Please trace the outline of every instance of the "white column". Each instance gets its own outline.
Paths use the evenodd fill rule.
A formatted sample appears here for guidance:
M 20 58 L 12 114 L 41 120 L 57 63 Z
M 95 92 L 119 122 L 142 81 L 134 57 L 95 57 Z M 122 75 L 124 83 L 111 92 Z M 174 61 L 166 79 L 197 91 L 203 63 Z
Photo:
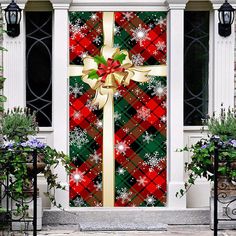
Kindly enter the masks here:
M 7 49 L 8 51 L 4 53 L 3 60 L 3 64 L 4 70 L 3 74 L 7 79 L 4 85 L 4 94 L 7 98 L 7 102 L 5 104 L 5 108 L 12 108 L 18 106 L 24 107 L 26 104 L 26 84 L 25 77 L 26 71 L 25 48 L 25 17 L 24 10 L 27 0 L 16 1 L 18 5 L 22 10 L 22 16 L 20 24 L 20 35 L 14 38 L 10 37 L 5 33 L 3 37 L 3 47 Z M 5 0 L 1 2 L 2 9 L 5 9 L 10 2 Z M 3 13 L 4 15 L 4 10 Z M 5 22 L 5 17 L 4 20 Z
M 167 164 L 168 168 L 168 182 L 167 203 L 169 208 L 186 208 L 186 197 L 176 198 L 176 192 L 183 188 L 184 184 L 184 158 L 183 153 L 176 152 L 176 149 L 184 147 L 183 117 L 183 105 L 184 103 L 183 86 L 184 53 L 184 10 L 187 0 L 167 0 L 169 8 L 168 17 L 168 64 L 168 125 L 168 150 L 167 152 L 168 160 Z
M 234 107 L 234 56 L 235 38 L 234 23 L 232 26 L 232 34 L 227 37 L 223 37 L 219 35 L 218 30 L 218 11 L 219 7 L 223 4 L 223 1 L 215 0 L 211 0 L 213 7 L 213 49 L 213 111 L 219 112 L 222 103 L 225 108 Z M 236 0 L 231 0 L 230 3 L 236 8 Z
M 53 94 L 53 110 L 54 144 L 54 148 L 58 150 L 63 152 L 68 153 L 68 61 L 68 47 L 69 43 L 68 20 L 68 11 L 70 4 L 71 0 L 51 0 L 53 7 L 54 11 L 53 26 L 53 43 L 52 56 L 53 60 L 52 67 Z M 69 204 L 68 177 L 63 166 L 59 165 L 55 170 L 55 172 L 58 176 L 58 181 L 62 184 L 67 186 L 67 191 L 60 190 L 56 190 L 56 201 L 61 204 L 64 208 L 68 208 Z

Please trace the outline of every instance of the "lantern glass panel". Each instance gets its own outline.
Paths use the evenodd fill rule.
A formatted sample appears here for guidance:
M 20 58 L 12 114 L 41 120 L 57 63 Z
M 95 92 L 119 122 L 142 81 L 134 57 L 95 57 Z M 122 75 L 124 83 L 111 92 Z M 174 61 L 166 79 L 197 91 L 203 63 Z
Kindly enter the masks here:
M 5 15 L 6 23 L 9 24 L 10 24 L 10 12 L 6 12 Z
M 231 12 L 229 11 L 225 11 L 223 12 L 224 16 L 223 20 L 224 24 L 230 24 L 231 22 Z
M 15 11 L 11 11 L 10 14 L 10 24 L 17 24 L 17 12 Z

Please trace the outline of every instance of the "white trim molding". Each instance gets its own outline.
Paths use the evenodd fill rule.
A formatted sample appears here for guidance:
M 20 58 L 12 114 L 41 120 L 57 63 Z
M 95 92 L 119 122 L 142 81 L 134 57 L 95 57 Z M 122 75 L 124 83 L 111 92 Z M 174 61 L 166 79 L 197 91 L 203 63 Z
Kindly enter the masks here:
M 176 149 L 184 146 L 183 111 L 183 105 L 184 103 L 183 98 L 184 54 L 184 11 L 187 1 L 188 0 L 167 0 L 169 10 L 168 19 L 168 82 L 168 137 L 168 153 L 167 151 L 168 160 L 167 164 L 168 168 L 168 192 L 167 190 L 168 199 L 167 203 L 169 208 L 186 208 L 186 196 L 180 198 L 176 198 L 176 192 L 183 188 L 184 184 L 184 158 L 183 153 L 176 152 Z
M 213 111 L 220 112 L 221 103 L 226 108 L 230 107 L 234 107 L 234 56 L 235 39 L 234 23 L 232 26 L 232 31 L 231 35 L 227 37 L 223 37 L 219 35 L 218 30 L 218 8 L 222 5 L 222 1 L 216 0 L 211 0 L 213 8 L 213 50 Z M 229 1 L 233 4 L 236 4 L 236 0 Z

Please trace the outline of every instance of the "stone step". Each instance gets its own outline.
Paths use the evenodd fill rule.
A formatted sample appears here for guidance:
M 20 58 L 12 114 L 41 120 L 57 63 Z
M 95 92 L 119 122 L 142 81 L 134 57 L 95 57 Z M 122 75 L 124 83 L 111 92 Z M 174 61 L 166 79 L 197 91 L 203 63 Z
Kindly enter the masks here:
M 43 223 L 44 227 L 51 227 L 58 226 L 67 228 L 70 227 L 74 228 L 76 227 L 83 231 L 128 231 L 132 230 L 145 231 L 163 231 L 167 229 L 167 225 L 205 225 L 210 223 L 210 214 L 209 209 L 184 209 L 186 210 L 178 209 L 146 209 L 135 208 L 123 209 L 103 209 L 91 208 L 89 209 L 83 209 L 75 211 L 44 210 L 43 217 Z

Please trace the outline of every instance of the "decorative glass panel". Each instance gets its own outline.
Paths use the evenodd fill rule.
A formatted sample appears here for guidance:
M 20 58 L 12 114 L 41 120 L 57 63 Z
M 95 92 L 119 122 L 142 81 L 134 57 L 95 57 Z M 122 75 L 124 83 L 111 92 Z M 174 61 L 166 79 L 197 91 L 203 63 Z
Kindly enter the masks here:
M 209 12 L 200 12 L 195 11 L 191 12 L 185 12 L 184 39 L 184 125 L 202 125 L 202 119 L 205 118 L 208 112 L 208 74 L 209 52 Z
M 52 12 L 26 12 L 26 103 L 28 107 L 37 112 L 37 119 L 39 126 L 43 127 L 47 127 L 52 126 Z

